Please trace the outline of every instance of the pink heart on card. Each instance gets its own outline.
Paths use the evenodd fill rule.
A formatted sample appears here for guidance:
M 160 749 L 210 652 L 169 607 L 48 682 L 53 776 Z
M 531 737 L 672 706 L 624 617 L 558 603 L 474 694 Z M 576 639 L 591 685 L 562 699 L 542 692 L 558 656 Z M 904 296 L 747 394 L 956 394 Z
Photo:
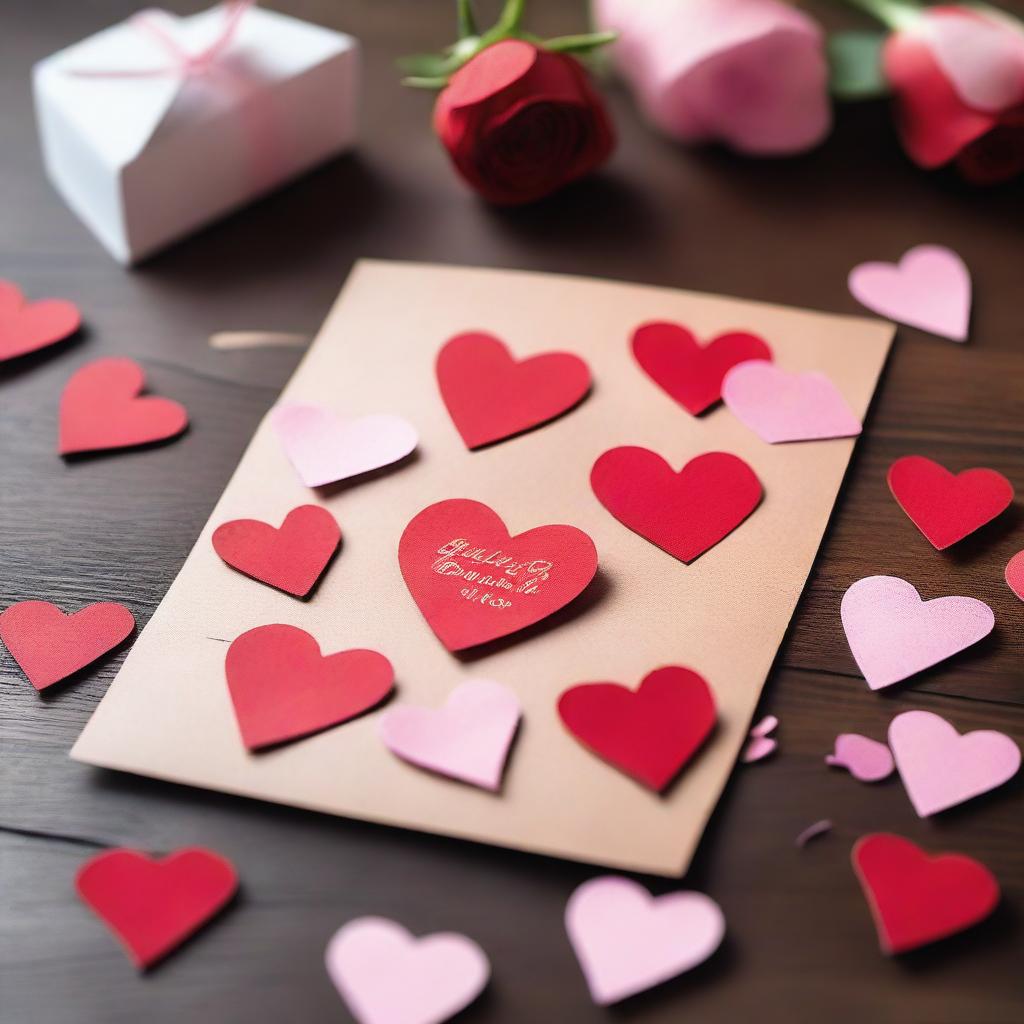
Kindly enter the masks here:
M 872 576 L 857 581 L 846 591 L 841 604 L 841 618 L 851 651 L 870 688 L 876 690 L 889 686 L 944 660 L 974 644 L 990 633 L 994 625 L 994 616 L 987 604 L 973 598 L 952 596 L 923 601 L 914 586 L 898 577 Z
M 347 923 L 331 938 L 325 953 L 326 968 L 335 986 L 359 1024 L 439 1024 L 460 1011 L 477 997 L 488 981 L 490 969 L 487 957 L 475 942 L 457 933 L 442 933 L 416 938 L 397 922 L 381 917 L 363 917 Z
M 941 716 L 927 711 L 914 710 L 897 715 L 890 724 L 888 737 L 898 770 L 913 806 L 920 817 L 926 817 L 947 809 L 1002 785 L 1016 774 L 1021 765 L 1021 751 L 1010 737 L 997 731 L 982 730 L 961 734 Z
M 775 443 L 815 440 L 856 436 L 862 431 L 861 423 L 849 408 L 842 395 L 826 375 L 815 372 L 792 374 L 769 362 L 756 360 L 739 364 L 726 374 L 722 388 L 723 401 L 734 415 L 766 442 Z
M 849 274 L 848 287 L 856 300 L 877 314 L 961 343 L 967 339 L 971 302 L 971 284 L 969 272 L 962 259 L 949 248 L 933 245 L 921 245 L 908 250 L 897 265 L 883 262 L 869 262 L 858 265 Z
M 384 414 L 344 420 L 325 408 L 312 404 L 284 403 L 273 410 L 271 417 L 272 425 L 300 478 L 307 487 L 319 487 L 362 474 L 390 465 L 408 456 L 418 445 L 417 431 L 409 422 L 397 416 Z
M 384 713 L 379 720 L 379 735 L 386 746 L 397 756 L 419 766 L 492 791 L 499 790 L 507 756 L 521 716 L 521 706 L 515 694 L 506 686 L 487 680 L 470 680 L 453 690 L 443 708 L 435 709 L 407 706 L 396 707 Z
M 725 932 L 725 916 L 712 898 L 695 891 L 675 892 L 656 898 L 636 882 L 620 876 L 603 876 L 591 880 L 578 887 L 568 901 L 565 917 L 566 929 L 594 1002 L 606 1006 L 661 983 L 702 963 L 719 947 Z

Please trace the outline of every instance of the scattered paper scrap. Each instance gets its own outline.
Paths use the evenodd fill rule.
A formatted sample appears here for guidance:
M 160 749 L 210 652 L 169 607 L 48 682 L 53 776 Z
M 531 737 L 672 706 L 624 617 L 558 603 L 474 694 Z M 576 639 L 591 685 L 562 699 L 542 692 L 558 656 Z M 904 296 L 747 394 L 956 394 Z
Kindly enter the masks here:
M 620 876 L 601 876 L 581 884 L 570 897 L 565 912 L 565 927 L 594 1003 L 607 1006 L 664 982 L 701 964 L 717 950 L 725 934 L 725 918 L 718 904 L 707 895 L 694 891 L 682 891 L 654 897 L 640 884 Z
M 328 944 L 325 954 L 325 969 L 358 1024 L 438 1024 L 449 1019 L 475 1000 L 487 984 L 491 972 L 488 959 L 480 947 L 470 939 L 457 933 L 439 933 L 417 938 L 396 922 L 382 917 L 363 917 L 350 922 L 337 931 Z
M 796 836 L 795 841 L 795 845 L 799 848 L 805 847 L 812 839 L 825 834 L 832 830 L 833 824 L 831 820 L 827 819 L 822 819 L 809 826 Z
M 854 298 L 869 309 L 882 316 L 958 342 L 967 341 L 971 303 L 971 284 L 969 272 L 962 259 L 952 249 L 935 245 L 921 245 L 908 250 L 897 265 L 883 262 L 870 262 L 858 265 L 849 274 L 848 285 Z
M 225 907 L 236 893 L 238 884 L 235 869 L 227 859 L 207 849 L 186 847 L 158 860 L 140 852 L 127 849 L 105 851 L 87 861 L 77 872 L 76 887 L 80 897 L 111 929 L 138 968 L 148 968 L 165 957 Z
M 858 734 L 843 733 L 836 737 L 833 754 L 826 755 L 825 761 L 828 765 L 845 768 L 852 776 L 860 781 L 870 783 L 883 780 L 891 775 L 895 768 L 895 764 L 892 753 L 886 744 Z
M 894 834 L 878 833 L 862 837 L 852 848 L 852 864 L 867 899 L 875 924 L 881 949 L 885 954 L 899 954 L 948 937 L 976 924 L 988 916 L 999 902 L 1000 892 L 996 879 L 984 865 L 964 855 L 952 853 L 930 856 L 909 840 Z
M 981 601 L 968 597 L 952 596 L 923 601 L 910 583 L 897 577 L 871 576 L 857 581 L 846 591 L 841 604 L 842 622 L 851 651 L 870 688 L 876 690 L 892 685 L 940 662 L 978 642 L 990 633 L 994 625 L 993 611 Z
M 298 333 L 259 331 L 223 331 L 210 334 L 209 343 L 212 348 L 223 350 L 234 350 L 269 347 L 290 347 L 303 348 L 308 346 L 309 342 L 308 336 Z
M 906 791 L 918 815 L 922 817 L 933 815 L 987 792 L 1005 783 L 1018 772 L 1021 762 L 1021 750 L 1010 737 L 994 730 L 982 730 L 961 734 L 941 716 L 927 711 L 913 710 L 896 716 L 889 726 L 889 744 Z
M 777 729 L 779 722 L 778 718 L 774 714 L 769 714 L 763 718 L 749 730 L 750 737 L 763 737 L 768 736 Z
M 81 322 L 80 312 L 73 303 L 58 299 L 47 299 L 27 303 L 20 289 L 10 281 L 0 280 L 0 362 L 20 357 L 47 347 L 69 337 L 79 329 Z
M 132 613 L 122 605 L 111 602 L 93 603 L 72 614 L 66 614 L 55 605 L 45 601 L 23 601 L 10 606 L 0 616 L 0 637 L 33 686 L 41 691 L 67 678 L 117 647 L 134 631 L 135 623 Z
M 745 763 L 753 763 L 769 756 L 778 748 L 777 740 L 769 736 L 778 727 L 778 718 L 773 715 L 768 715 L 750 729 L 747 742 L 741 755 L 741 761 Z
M 664 790 L 707 740 L 716 722 L 715 700 L 709 685 L 699 674 L 688 668 L 668 666 L 650 672 L 635 691 L 616 683 L 605 682 L 580 684 L 565 691 L 558 700 L 558 711 L 564 725 L 583 745 L 621 771 L 657 792 Z
M 1009 561 L 1006 567 L 1005 576 L 1007 584 L 1016 596 L 1024 602 L 1024 549 L 1014 555 Z

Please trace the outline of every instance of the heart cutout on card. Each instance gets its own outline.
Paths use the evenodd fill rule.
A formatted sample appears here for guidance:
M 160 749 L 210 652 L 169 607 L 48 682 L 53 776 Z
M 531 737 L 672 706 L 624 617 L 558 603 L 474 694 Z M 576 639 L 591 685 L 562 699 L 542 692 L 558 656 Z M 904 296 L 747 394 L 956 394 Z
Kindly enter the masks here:
M 558 713 L 564 725 L 583 745 L 621 771 L 658 793 L 666 788 L 706 741 L 717 721 L 714 697 L 707 683 L 698 673 L 684 667 L 668 666 L 650 672 L 635 691 L 616 683 L 605 682 L 580 684 L 563 692 L 558 701 Z
M 981 640 L 990 633 L 994 625 L 994 616 L 987 604 L 973 598 L 952 596 L 923 601 L 914 586 L 898 577 L 872 576 L 857 581 L 846 592 L 841 603 L 841 618 L 850 649 L 871 690 L 885 688 L 943 661 Z
M 938 463 L 922 456 L 906 456 L 892 463 L 886 478 L 892 494 L 914 524 L 936 549 L 944 550 L 992 520 L 1008 508 L 1014 497 L 1014 488 L 1005 476 L 991 469 L 977 468 L 954 474 Z
M 75 884 L 80 897 L 113 931 L 137 967 L 146 968 L 161 960 L 224 908 L 237 891 L 238 881 L 232 863 L 219 855 L 203 848 L 186 848 L 156 860 L 135 850 L 119 849 L 104 852 L 88 860 L 77 873 Z
M 289 460 L 304 484 L 309 487 L 320 487 L 371 472 L 396 463 L 410 455 L 418 446 L 418 436 L 414 427 L 403 418 L 389 414 L 373 415 L 344 420 L 325 408 L 307 403 L 282 403 L 271 412 L 271 422 Z
M 574 600 L 594 578 L 597 570 L 597 551 L 588 534 L 570 525 L 545 525 L 511 536 L 500 517 L 484 503 L 464 499 L 448 499 L 429 506 L 416 515 L 405 528 L 399 543 L 399 565 L 408 589 L 428 624 L 449 651 L 458 651 L 515 633 L 548 617 Z
M 74 304 L 65 300 L 45 299 L 27 304 L 20 289 L 10 281 L 0 280 L 0 363 L 40 350 L 67 338 L 78 330 L 81 324 L 80 312 Z
M 453 690 L 444 706 L 437 709 L 408 706 L 395 707 L 382 714 L 379 723 L 379 735 L 390 751 L 402 759 L 423 768 L 492 791 L 499 790 L 507 757 L 521 717 L 521 706 L 514 692 L 501 684 L 487 680 L 469 680 Z
M 383 701 L 393 689 L 394 671 L 388 659 L 378 652 L 359 648 L 322 656 L 317 640 L 304 630 L 288 625 L 274 624 L 253 628 L 232 641 L 224 663 L 228 686 L 243 743 L 249 751 L 274 746 L 319 732 L 362 714 Z
M 909 840 L 894 834 L 878 833 L 862 837 L 853 847 L 852 864 L 869 903 L 882 951 L 888 954 L 899 954 L 951 936 L 983 920 L 995 909 L 1000 897 L 999 885 L 990 871 L 981 863 L 961 854 L 930 856 Z
M 325 963 L 329 976 L 354 1018 L 361 1024 L 438 1024 L 449 1019 L 475 1000 L 486 985 L 490 974 L 490 966 L 485 954 L 475 942 L 458 933 L 438 933 L 416 938 L 397 922 L 381 917 L 363 917 L 350 922 L 337 931 L 328 944 L 325 954 Z
M 40 691 L 69 677 L 121 644 L 135 629 L 135 621 L 131 612 L 120 604 L 109 602 L 91 604 L 72 614 L 65 614 L 53 603 L 42 601 L 24 601 L 8 607 L 0 616 L 0 637 L 33 686 Z
M 714 953 L 725 935 L 725 918 L 719 906 L 708 896 L 694 891 L 674 892 L 656 898 L 633 880 L 617 876 L 602 876 L 584 883 L 575 890 L 568 902 L 565 915 L 566 929 L 594 1003 L 607 1006 L 650 988 L 699 965 Z
M 139 364 L 128 358 L 108 358 L 94 361 L 80 368 L 66 384 L 60 402 L 58 452 L 63 455 L 131 447 L 163 441 L 181 434 L 188 425 L 188 416 L 184 407 L 177 402 L 157 396 L 141 396 L 145 383 L 145 372 Z
M 592 468 L 590 482 L 596 497 L 612 515 L 630 529 L 683 562 L 689 563 L 718 543 L 741 524 L 756 508 L 762 497 L 762 487 L 752 469 L 739 457 L 724 452 L 711 452 L 692 458 L 677 474 L 660 455 L 641 447 L 626 446 L 609 450 L 599 457 Z
M 230 521 L 218 526 L 212 537 L 212 544 L 218 555 L 231 567 L 254 579 L 293 595 L 303 597 L 309 593 L 336 552 L 341 539 L 341 530 L 329 511 L 317 505 L 304 505 L 290 510 L 279 529 L 259 520 L 243 519 Z
M 467 448 L 473 449 L 512 437 L 552 420 L 573 408 L 587 395 L 591 386 L 591 375 L 586 363 L 579 356 L 562 352 L 545 353 L 519 360 L 515 359 L 501 340 L 487 333 L 471 332 L 452 337 L 440 350 L 436 363 L 436 375 L 441 394 L 450 416 Z
M 989 791 L 1005 783 L 1018 772 L 1021 762 L 1021 750 L 1010 737 L 993 730 L 979 730 L 961 735 L 953 726 L 939 715 L 926 711 L 914 710 L 897 715 L 889 726 L 888 740 L 905 788 L 918 816 L 925 817 L 938 813 Z
M 718 402 L 722 396 L 722 384 L 727 373 L 735 366 L 750 360 L 772 360 L 772 351 L 762 338 L 747 332 L 730 332 L 717 336 L 705 345 L 700 344 L 691 331 L 680 325 L 668 322 L 652 322 L 640 326 L 633 333 L 631 343 L 634 357 L 646 374 L 677 402 L 694 415 L 698 415 Z

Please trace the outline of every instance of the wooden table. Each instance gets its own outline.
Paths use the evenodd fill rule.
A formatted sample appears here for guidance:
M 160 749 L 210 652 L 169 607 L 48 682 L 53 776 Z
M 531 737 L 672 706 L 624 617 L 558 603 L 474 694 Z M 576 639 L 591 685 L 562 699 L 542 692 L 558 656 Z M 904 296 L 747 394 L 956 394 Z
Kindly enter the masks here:
M 417 932 L 451 928 L 475 936 L 492 958 L 493 982 L 466 1022 L 741 1021 L 1007 1022 L 1020 1019 L 1024 870 L 1021 780 L 929 822 L 917 819 L 898 780 L 868 787 L 822 764 L 837 732 L 858 731 L 882 739 L 892 715 L 907 708 L 935 709 L 963 729 L 997 727 L 1024 743 L 1024 608 L 1003 583 L 1003 566 L 1024 543 L 1020 505 L 949 553 L 935 553 L 896 506 L 884 484 L 887 466 L 901 454 L 923 453 L 955 469 L 991 465 L 1024 489 L 1024 366 L 1021 307 L 1021 186 L 978 193 L 910 167 L 897 147 L 884 103 L 843 111 L 829 143 L 802 159 L 750 163 L 723 152 L 685 152 L 643 127 L 624 93 L 612 94 L 620 148 L 605 173 L 531 209 L 499 212 L 477 203 L 452 176 L 429 130 L 430 97 L 400 88 L 392 58 L 447 42 L 452 27 L 448 0 L 290 0 L 279 5 L 291 13 L 354 32 L 366 45 L 365 131 L 360 150 L 129 273 L 113 265 L 42 177 L 30 104 L 31 62 L 128 14 L 137 0 L 54 0 L 45 4 L 3 0 L 0 57 L 2 109 L 0 271 L 34 295 L 60 294 L 81 303 L 88 326 L 74 343 L 4 369 L 0 378 L 2 603 L 44 597 L 69 609 L 95 599 L 122 599 L 144 625 L 178 570 L 252 432 L 301 356 L 297 349 L 213 350 L 211 331 L 253 328 L 313 333 L 357 256 L 392 257 L 585 274 L 704 290 L 840 312 L 858 311 L 844 284 L 850 266 L 932 240 L 956 247 L 973 270 L 977 301 L 971 343 L 962 347 L 902 328 L 824 546 L 761 703 L 781 719 L 777 758 L 735 771 L 686 881 L 722 903 L 730 931 L 724 947 L 703 967 L 610 1013 L 591 1006 L 561 924 L 565 900 L 591 868 L 367 825 L 87 768 L 65 757 L 123 656 L 109 657 L 76 684 L 41 700 L 4 653 L 0 758 L 0 972 L 0 1018 L 8 1024 L 102 1024 L 193 1021 L 247 1024 L 348 1019 L 322 968 L 324 943 L 341 923 L 367 912 L 395 916 Z M 76 867 L 100 848 L 125 845 L 159 852 L 188 844 L 208 844 L 237 863 L 244 888 L 235 908 L 149 976 L 139 977 L 72 891 Z M 953 848 L 984 860 L 1002 882 L 1005 899 L 991 921 L 953 940 L 895 961 L 879 955 L 868 912 L 849 866 L 850 845 L 860 834 L 893 830 L 934 849 Z M 839 597 L 852 581 L 875 572 L 908 577 L 928 597 L 961 592 L 991 603 L 998 623 L 991 638 L 942 667 L 885 693 L 869 693 L 843 641 Z M 194 422 L 186 438 L 168 447 L 67 464 L 55 455 L 57 395 L 74 368 L 102 355 L 132 355 L 145 366 L 155 391 L 184 401 Z M 555 35 L 579 27 L 582 3 L 533 4 L 537 31 Z M 801 851 L 793 839 L 808 824 L 827 816 L 836 828 Z

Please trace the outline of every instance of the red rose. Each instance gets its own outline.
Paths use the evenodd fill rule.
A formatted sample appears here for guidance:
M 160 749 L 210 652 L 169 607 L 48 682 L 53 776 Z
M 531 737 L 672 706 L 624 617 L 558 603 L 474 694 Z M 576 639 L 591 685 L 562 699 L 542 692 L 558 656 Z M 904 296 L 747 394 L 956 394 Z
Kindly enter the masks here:
M 461 176 L 488 201 L 499 204 L 520 204 L 537 200 L 594 169 L 608 158 L 614 146 L 613 133 L 604 107 L 581 65 L 569 55 L 544 50 L 519 39 L 505 39 L 484 49 L 453 74 L 437 101 L 434 114 L 435 129 Z

